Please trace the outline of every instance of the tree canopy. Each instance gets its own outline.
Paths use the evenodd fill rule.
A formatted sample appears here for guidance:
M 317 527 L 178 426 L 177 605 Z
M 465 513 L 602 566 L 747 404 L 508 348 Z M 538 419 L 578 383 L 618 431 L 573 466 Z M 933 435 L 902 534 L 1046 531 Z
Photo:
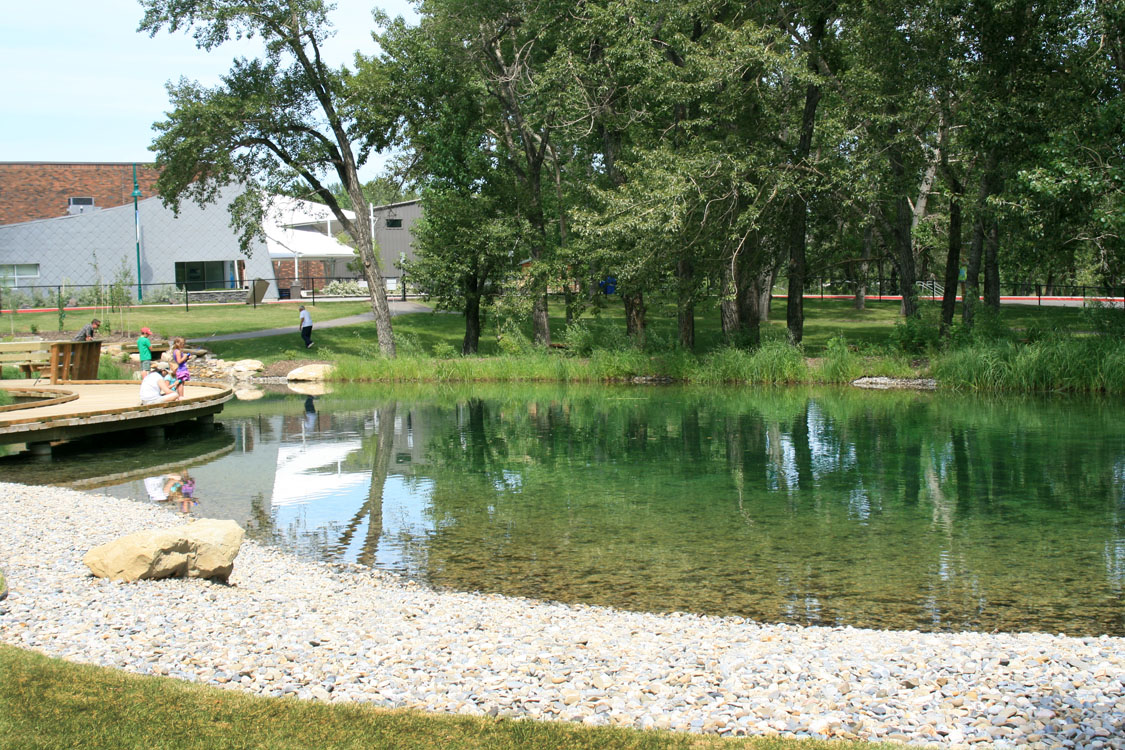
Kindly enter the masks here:
M 962 267 L 966 278 L 965 326 L 973 325 L 977 296 L 998 307 L 1001 290 L 1051 289 L 1066 284 L 1120 286 L 1125 276 L 1123 126 L 1125 10 L 1110 0 L 752 0 L 625 0 L 541 1 L 421 0 L 416 24 L 376 16 L 376 53 L 358 57 L 355 71 L 325 69 L 314 54 L 327 22 L 327 6 L 311 0 L 235 3 L 146 0 L 145 30 L 191 26 L 205 49 L 237 34 L 262 34 L 266 56 L 236 64 L 224 86 L 212 91 L 184 82 L 172 87 L 174 110 L 157 141 L 172 196 L 207 190 L 210 175 L 299 177 L 329 206 L 342 204 L 331 189 L 309 179 L 315 165 L 333 165 L 347 196 L 362 200 L 362 188 L 345 165 L 376 147 L 400 149 L 400 177 L 419 191 L 426 217 L 418 231 L 411 281 L 440 305 L 466 313 L 465 353 L 475 351 L 481 312 L 501 294 L 524 298 L 535 340 L 549 344 L 548 299 L 562 299 L 568 316 L 600 302 L 599 283 L 612 276 L 625 306 L 628 334 L 643 342 L 649 304 L 668 301 L 680 310 L 679 344 L 692 348 L 695 305 L 704 297 L 718 298 L 723 330 L 732 344 L 754 346 L 776 282 L 789 290 L 785 313 L 790 341 L 803 338 L 803 294 L 809 283 L 849 284 L 860 305 L 876 276 L 902 295 L 904 316 L 917 315 L 919 283 L 944 288 L 943 329 L 950 330 Z

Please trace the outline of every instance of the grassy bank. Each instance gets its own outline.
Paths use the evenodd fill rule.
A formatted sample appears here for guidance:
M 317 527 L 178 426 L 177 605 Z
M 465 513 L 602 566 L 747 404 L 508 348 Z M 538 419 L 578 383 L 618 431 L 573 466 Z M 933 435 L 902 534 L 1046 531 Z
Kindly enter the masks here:
M 526 750 L 568 748 L 657 750 L 683 748 L 754 748 L 760 750 L 815 750 L 887 747 L 862 743 L 837 743 L 775 739 L 726 740 L 715 737 L 605 728 L 588 728 L 573 724 L 435 715 L 405 710 L 390 711 L 355 705 L 331 705 L 287 699 L 269 699 L 162 678 L 137 676 L 113 670 L 73 664 L 0 644 L 0 749 L 159 748 L 165 750 L 266 748 L 371 749 L 375 748 L 453 750 L 476 748 Z
M 905 356 L 864 357 L 849 349 L 842 339 L 835 339 L 822 357 L 810 362 L 800 350 L 780 341 L 771 341 L 752 351 L 726 347 L 701 357 L 681 351 L 650 353 L 634 349 L 595 350 L 587 357 L 576 357 L 553 351 L 532 350 L 489 357 L 437 357 L 420 354 L 405 354 L 393 359 L 371 356 L 345 355 L 333 358 L 336 364 L 334 379 L 346 382 L 558 382 L 581 383 L 614 382 L 650 379 L 705 385 L 733 383 L 771 384 L 824 383 L 844 383 L 866 374 L 911 377 L 916 371 Z

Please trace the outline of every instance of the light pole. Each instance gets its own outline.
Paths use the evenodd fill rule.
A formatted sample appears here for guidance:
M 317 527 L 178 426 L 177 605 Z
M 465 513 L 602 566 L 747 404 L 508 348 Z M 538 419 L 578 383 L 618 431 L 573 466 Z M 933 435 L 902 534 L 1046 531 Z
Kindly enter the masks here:
M 134 187 L 132 194 L 134 205 L 135 230 L 136 248 L 137 276 L 137 286 L 138 302 L 143 301 L 143 295 L 141 279 L 140 233 L 139 232 L 139 217 L 138 200 L 141 195 L 137 178 L 137 170 L 135 162 L 133 165 L 133 177 Z

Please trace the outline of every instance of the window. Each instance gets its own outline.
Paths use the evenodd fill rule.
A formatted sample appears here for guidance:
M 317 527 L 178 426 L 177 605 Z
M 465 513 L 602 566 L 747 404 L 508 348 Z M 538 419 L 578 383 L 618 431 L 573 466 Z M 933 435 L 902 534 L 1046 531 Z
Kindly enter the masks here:
M 94 201 L 93 197 L 70 197 L 68 200 L 68 206 L 94 206 Z
M 194 262 L 175 262 L 175 284 L 181 288 L 185 288 L 190 291 L 199 291 L 207 289 L 220 289 L 228 287 L 233 272 L 228 272 L 227 261 L 198 261 Z
M 402 229 L 402 218 L 388 218 L 385 220 L 386 228 L 389 229 Z
M 39 264 L 0 264 L 0 283 L 16 288 L 20 287 L 22 282 L 25 286 L 31 284 L 40 277 L 40 269 Z

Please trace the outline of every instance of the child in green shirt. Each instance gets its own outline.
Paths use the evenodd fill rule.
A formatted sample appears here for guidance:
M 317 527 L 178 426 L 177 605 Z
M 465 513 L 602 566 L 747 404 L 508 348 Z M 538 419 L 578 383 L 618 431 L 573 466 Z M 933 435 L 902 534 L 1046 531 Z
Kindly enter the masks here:
M 140 331 L 141 335 L 137 340 L 137 344 L 141 371 L 147 373 L 150 367 L 152 356 L 150 339 L 148 338 L 152 333 L 148 327 L 142 327 Z

